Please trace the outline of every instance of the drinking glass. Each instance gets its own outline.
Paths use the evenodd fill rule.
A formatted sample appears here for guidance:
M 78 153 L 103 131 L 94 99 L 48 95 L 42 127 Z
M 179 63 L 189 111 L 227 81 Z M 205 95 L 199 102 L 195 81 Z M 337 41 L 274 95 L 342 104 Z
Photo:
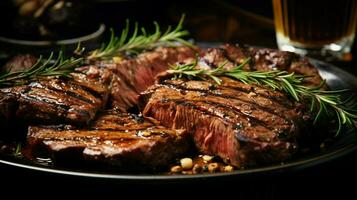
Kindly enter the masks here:
M 353 0 L 340 0 L 336 1 L 330 0 L 272 0 L 273 6 L 277 42 L 279 49 L 298 53 L 306 55 L 327 56 L 332 56 L 340 58 L 349 53 L 351 50 L 355 36 L 357 21 L 357 1 Z

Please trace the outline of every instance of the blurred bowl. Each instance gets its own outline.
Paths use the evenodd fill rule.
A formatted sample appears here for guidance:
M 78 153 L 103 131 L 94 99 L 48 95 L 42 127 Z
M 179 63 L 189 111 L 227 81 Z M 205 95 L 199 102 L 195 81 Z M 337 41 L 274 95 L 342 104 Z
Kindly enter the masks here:
M 38 55 L 47 55 L 51 52 L 57 52 L 61 50 L 66 54 L 72 53 L 76 48 L 79 43 L 87 49 L 92 49 L 97 48 L 100 44 L 101 38 L 106 28 L 104 24 L 100 24 L 97 29 L 93 32 L 79 37 L 52 41 L 50 40 L 41 40 L 43 41 L 35 40 L 21 40 L 13 38 L 5 37 L 0 36 L 1 53 L 0 57 L 4 58 L 15 55 L 27 53 Z

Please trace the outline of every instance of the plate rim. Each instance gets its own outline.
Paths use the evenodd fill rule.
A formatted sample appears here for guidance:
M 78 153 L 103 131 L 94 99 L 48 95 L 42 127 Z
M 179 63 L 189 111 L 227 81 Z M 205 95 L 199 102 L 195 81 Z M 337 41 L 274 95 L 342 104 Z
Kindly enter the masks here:
M 20 168 L 55 174 L 60 175 L 67 175 L 81 177 L 107 179 L 127 180 L 146 181 L 169 180 L 187 180 L 219 178 L 229 177 L 252 174 L 271 173 L 276 171 L 283 170 L 302 169 L 310 167 L 323 163 L 325 163 L 348 154 L 356 150 L 357 150 L 357 144 L 350 144 L 343 147 L 328 153 L 306 159 L 295 161 L 290 162 L 279 165 L 274 165 L 265 167 L 250 169 L 240 170 L 236 170 L 232 172 L 226 172 L 207 174 L 173 175 L 169 174 L 165 175 L 151 174 L 144 175 L 124 174 L 107 173 L 91 172 L 82 172 L 73 170 L 55 169 L 48 167 L 32 165 L 18 163 L 11 161 L 7 161 L 0 158 L 0 164 L 3 164 Z

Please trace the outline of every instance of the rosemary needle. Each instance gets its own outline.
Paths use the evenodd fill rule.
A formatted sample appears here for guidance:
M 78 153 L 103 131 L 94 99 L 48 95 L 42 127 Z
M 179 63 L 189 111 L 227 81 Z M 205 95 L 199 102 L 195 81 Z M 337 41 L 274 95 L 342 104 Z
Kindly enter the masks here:
M 22 150 L 22 146 L 21 143 L 18 143 L 16 146 L 16 148 L 13 154 L 15 157 L 21 158 L 23 156 L 21 150 Z

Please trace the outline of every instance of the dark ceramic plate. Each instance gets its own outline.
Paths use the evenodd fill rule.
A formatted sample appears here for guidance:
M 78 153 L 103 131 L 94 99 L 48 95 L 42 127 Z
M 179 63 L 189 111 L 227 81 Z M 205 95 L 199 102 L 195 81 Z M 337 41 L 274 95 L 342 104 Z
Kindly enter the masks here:
M 0 164 L 19 169 L 27 169 L 33 171 L 62 175 L 70 175 L 74 176 L 91 177 L 106 179 L 115 179 L 125 181 L 166 181 L 193 180 L 210 179 L 234 177 L 253 174 L 266 173 L 274 173 L 284 171 L 297 170 L 326 162 L 340 157 L 357 149 L 357 130 L 351 130 L 346 132 L 341 133 L 325 150 L 297 157 L 284 164 L 280 164 L 244 170 L 238 170 L 228 173 L 203 174 L 197 175 L 176 175 L 154 174 L 139 174 L 137 175 L 98 171 L 92 171 L 76 169 L 76 170 L 65 168 L 51 167 L 47 167 L 31 163 L 28 161 L 19 159 L 3 158 L 0 157 Z M 312 63 L 317 66 L 322 77 L 326 79 L 329 86 L 333 89 L 338 89 L 347 88 L 351 89 L 351 93 L 356 93 L 357 89 L 357 78 L 354 76 L 330 64 L 322 62 L 317 60 L 311 59 Z

